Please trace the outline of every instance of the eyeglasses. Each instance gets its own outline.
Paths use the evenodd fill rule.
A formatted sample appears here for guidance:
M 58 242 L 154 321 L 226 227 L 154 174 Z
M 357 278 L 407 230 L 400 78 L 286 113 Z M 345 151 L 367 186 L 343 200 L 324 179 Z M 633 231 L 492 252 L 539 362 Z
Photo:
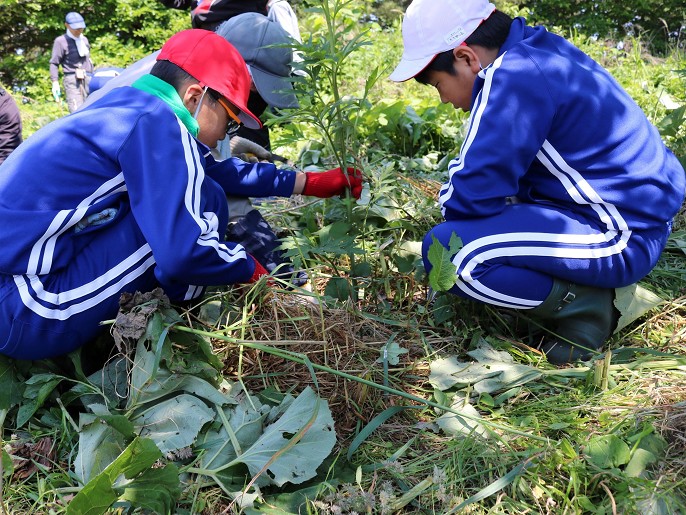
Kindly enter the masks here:
M 223 98 L 216 95 L 210 92 L 210 96 L 212 96 L 226 111 L 229 117 L 225 133 L 230 136 L 236 133 L 242 125 L 241 121 L 235 113 L 231 110 L 229 106 Z

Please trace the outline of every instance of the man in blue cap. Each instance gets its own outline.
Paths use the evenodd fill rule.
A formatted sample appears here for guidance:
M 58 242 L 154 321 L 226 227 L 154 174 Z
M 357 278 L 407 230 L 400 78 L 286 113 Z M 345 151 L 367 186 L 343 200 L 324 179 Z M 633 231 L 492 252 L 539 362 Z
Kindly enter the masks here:
M 62 66 L 63 80 L 68 108 L 71 113 L 82 105 L 88 94 L 90 77 L 93 72 L 93 66 L 90 56 L 90 45 L 87 38 L 82 34 L 86 26 L 83 16 L 76 12 L 69 12 L 65 18 L 66 33 L 58 37 L 54 41 L 50 65 L 50 75 L 52 82 L 52 93 L 56 101 L 60 99 L 61 91 L 58 79 L 59 66 Z

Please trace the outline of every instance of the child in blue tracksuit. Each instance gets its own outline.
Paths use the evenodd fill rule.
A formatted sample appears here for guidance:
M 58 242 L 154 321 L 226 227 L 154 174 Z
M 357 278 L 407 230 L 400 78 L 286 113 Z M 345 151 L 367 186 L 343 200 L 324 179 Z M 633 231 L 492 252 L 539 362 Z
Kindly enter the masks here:
M 19 359 L 41 359 L 66 353 L 92 340 L 101 330 L 98 322 L 116 317 L 120 295 L 162 287 L 173 302 L 200 298 L 207 286 L 253 281 L 267 272 L 238 244 L 223 240 L 228 222 L 227 193 L 249 196 L 289 196 L 294 193 L 327 197 L 342 194 L 348 186 L 359 198 L 361 177 L 337 170 L 303 174 L 278 169 L 271 163 L 248 164 L 236 158 L 216 163 L 209 150 L 241 123 L 257 128 L 261 123 L 247 108 L 251 80 L 245 63 L 236 49 L 216 33 L 195 29 L 179 32 L 164 45 L 153 70 L 129 87 L 115 89 L 88 107 L 52 123 L 32 135 L 0 166 L 0 345 L 0 354 Z
M 403 20 L 404 54 L 390 79 L 400 82 L 412 78 L 436 88 L 442 100 L 471 113 L 468 130 L 458 157 L 449 163 L 449 178 L 440 191 L 440 204 L 445 220 L 428 234 L 424 243 L 424 262 L 430 270 L 427 254 L 434 237 L 447 248 L 454 233 L 464 245 L 452 258 L 458 278 L 451 293 L 489 304 L 527 311 L 553 331 L 540 347 L 554 364 L 588 358 L 601 348 L 617 322 L 613 306 L 615 288 L 635 283 L 651 271 L 665 246 L 673 219 L 684 199 L 684 170 L 641 110 L 605 69 L 570 43 L 540 27 L 528 27 L 522 18 L 511 19 L 486 0 L 413 0 Z

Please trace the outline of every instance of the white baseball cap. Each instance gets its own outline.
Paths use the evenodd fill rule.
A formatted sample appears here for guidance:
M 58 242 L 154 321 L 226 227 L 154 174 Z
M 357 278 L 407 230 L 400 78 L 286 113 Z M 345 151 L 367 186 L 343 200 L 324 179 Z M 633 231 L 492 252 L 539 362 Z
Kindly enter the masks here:
M 405 81 L 415 76 L 428 66 L 437 54 L 453 49 L 461 44 L 477 29 L 479 25 L 495 11 L 495 5 L 485 0 L 413 0 L 407 9 L 402 24 L 404 51 L 400 62 L 390 76 L 391 80 L 398 82 Z

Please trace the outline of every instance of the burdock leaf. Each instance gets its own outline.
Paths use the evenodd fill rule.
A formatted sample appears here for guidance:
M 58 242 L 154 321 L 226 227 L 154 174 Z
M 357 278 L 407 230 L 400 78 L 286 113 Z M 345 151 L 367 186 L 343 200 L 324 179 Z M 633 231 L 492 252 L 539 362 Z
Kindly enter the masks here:
M 450 249 L 446 249 L 438 240 L 435 236 L 432 235 L 432 243 L 429 248 L 428 253 L 428 259 L 432 266 L 429 276 L 429 282 L 431 287 L 437 291 L 448 291 L 456 284 L 457 278 L 457 268 L 452 262 L 452 258 L 461 245 L 461 241 L 454 233 L 450 243 Z M 458 249 L 453 252 L 454 248 Z
M 195 441 L 204 424 L 214 419 L 214 411 L 206 406 L 204 402 L 194 396 L 186 394 L 182 394 L 152 406 L 136 416 L 132 420 L 140 436 L 149 438 L 155 442 L 161 452 L 166 453 L 192 445 Z
M 235 461 L 246 464 L 253 476 L 267 469 L 267 473 L 262 473 L 258 484 L 274 484 L 280 487 L 287 482 L 299 484 L 315 476 L 317 468 L 329 454 L 336 442 L 333 419 L 327 402 L 316 395 L 312 389 L 308 387 L 298 396 L 278 420 L 268 426 L 258 440 Z M 299 438 L 294 445 L 291 440 L 295 438 Z
M 627 444 L 621 439 L 615 435 L 610 434 L 608 435 L 603 435 L 592 438 L 585 447 L 584 452 L 588 460 L 601 469 L 609 469 L 618 467 L 629 462 L 631 453 Z
M 665 301 L 658 296 L 637 283 L 615 290 L 615 300 L 614 305 L 620 313 L 620 315 L 615 332 L 619 331 Z

